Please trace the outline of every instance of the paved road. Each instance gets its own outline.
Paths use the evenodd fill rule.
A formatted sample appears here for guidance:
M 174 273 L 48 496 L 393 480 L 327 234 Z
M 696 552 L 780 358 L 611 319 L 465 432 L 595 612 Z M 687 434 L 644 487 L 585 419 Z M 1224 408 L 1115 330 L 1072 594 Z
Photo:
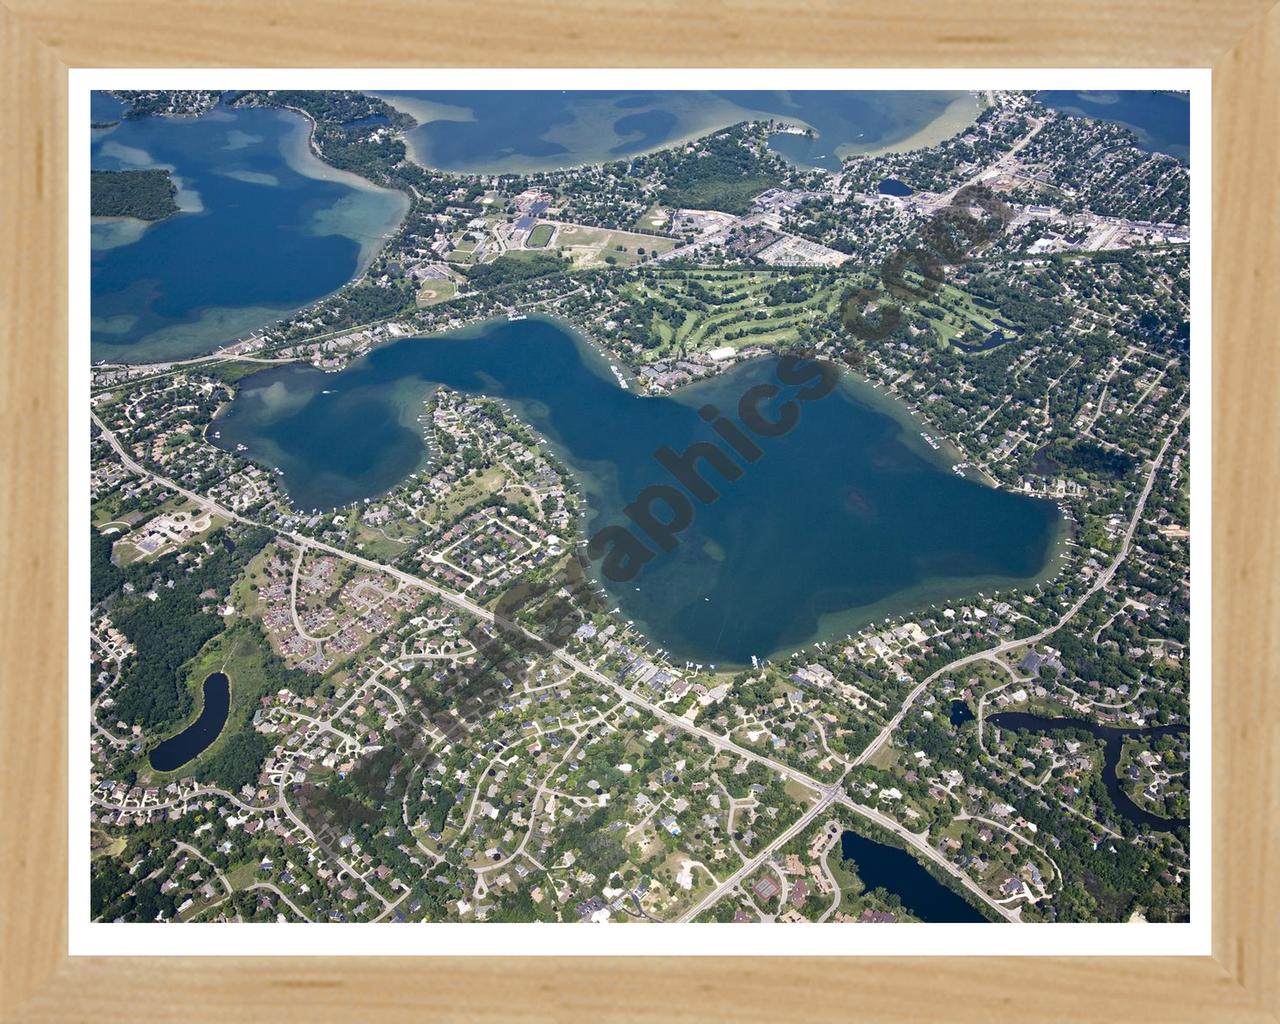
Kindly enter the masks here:
M 1003 642 L 991 648 L 956 659 L 932 673 L 911 690 L 899 711 L 854 761 L 855 765 L 863 764 L 882 748 L 901 722 L 917 698 L 939 677 L 979 660 L 988 659 L 1016 648 L 1037 643 L 1059 630 L 1074 617 L 1091 597 L 1109 583 L 1127 554 L 1159 469 L 1171 443 L 1189 413 L 1187 408 L 1175 423 L 1154 460 L 1127 528 L 1119 551 L 1108 567 L 1100 573 L 1080 598 L 1052 625 L 1028 637 Z
M 299 917 L 305 922 L 314 923 L 313 919 L 303 912 L 285 893 L 272 883 L 263 881 L 251 883 L 244 891 L 266 890 L 274 893 L 283 902 Z M 389 912 L 390 907 L 385 913 Z
M 305 640 L 315 645 L 315 652 L 318 656 L 323 654 L 322 639 L 311 635 L 304 629 L 298 614 L 297 599 L 297 585 L 306 548 L 299 546 L 291 575 L 290 598 L 290 611 L 293 626 L 299 635 Z
M 245 803 L 241 798 L 221 788 L 210 786 L 203 788 L 198 788 L 185 796 L 161 802 L 127 806 L 106 800 L 96 795 L 91 795 L 90 799 L 92 804 L 116 811 L 124 811 L 128 813 L 147 812 L 188 805 L 193 802 L 206 797 L 215 796 L 228 800 L 246 812 L 258 813 L 271 810 L 280 805 L 278 801 L 268 804 L 257 805 Z
M 263 525 L 226 508 L 209 498 L 183 487 L 175 482 L 146 468 L 134 460 L 112 432 L 102 422 L 95 411 L 90 410 L 91 419 L 99 429 L 104 438 L 116 452 L 125 467 L 141 476 L 148 477 L 182 495 L 206 510 L 249 525 L 258 526 Z
M 915 850 L 937 863 L 986 905 L 1012 923 L 1020 923 L 1020 908 L 1012 910 L 996 902 L 964 872 L 938 853 L 926 840 L 926 833 L 912 833 L 894 819 L 873 808 L 858 804 L 846 798 L 840 801 L 842 806 L 861 814 L 905 841 Z
M 840 783 L 829 786 L 803 772 L 742 746 L 731 739 L 698 726 L 649 701 L 565 651 L 556 648 L 521 625 L 496 617 L 493 612 L 454 592 L 425 579 L 294 532 L 285 535 L 302 547 L 316 548 L 423 589 L 478 618 L 519 632 L 570 668 L 612 689 L 622 701 L 644 708 L 660 721 L 706 740 L 713 747 L 768 766 L 787 779 L 795 779 L 815 791 L 820 797 L 792 826 L 680 918 L 691 920 L 727 893 L 777 849 L 801 831 L 835 802 L 897 833 L 914 848 L 957 878 L 988 905 L 1013 921 L 1017 914 L 997 904 L 964 874 L 924 840 L 881 813 L 844 798 Z M 1159 468 L 1189 409 L 1180 417 L 1155 458 L 1116 559 L 1095 580 L 1093 584 L 1055 624 L 1030 637 L 1003 642 L 995 647 L 959 658 L 929 675 L 911 691 L 898 712 L 853 763 L 862 765 L 887 742 L 913 704 L 936 678 L 959 667 L 1046 638 L 1070 620 L 1093 594 L 1110 581 L 1129 548 Z M 128 453 L 95 413 L 90 412 L 95 423 L 128 468 L 168 486 L 204 508 L 240 522 L 260 525 L 139 465 Z M 284 809 L 298 826 L 305 828 L 285 803 Z
M 732 752 L 747 759 L 767 765 L 786 779 L 795 779 L 815 791 L 820 798 L 790 829 L 767 846 L 751 863 L 752 868 L 811 822 L 841 795 L 839 785 L 827 785 L 799 770 L 737 744 L 731 739 L 695 725 L 625 688 L 621 684 L 564 651 L 555 648 L 519 624 L 498 620 L 505 628 L 516 629 L 567 666 L 612 689 L 624 702 L 641 707 L 665 723 L 705 739 L 714 749 Z M 424 589 L 445 601 L 484 621 L 495 622 L 494 613 L 463 596 L 420 577 L 293 532 L 286 534 L 296 545 L 322 550 L 377 572 L 388 574 L 406 584 Z M 97 415 L 91 411 L 92 418 L 127 468 L 171 488 L 206 509 L 250 525 L 260 525 L 140 465 L 125 450 L 113 433 L 108 430 Z M 955 870 L 939 852 L 924 844 L 923 851 L 933 861 L 948 870 Z M 719 886 L 708 898 L 712 902 L 729 891 L 740 880 L 736 874 L 734 879 Z M 295 824 L 309 832 L 282 798 L 280 804 Z M 861 814 L 860 805 L 848 804 L 851 810 Z
M 838 783 L 833 786 L 824 788 L 822 797 L 794 823 L 736 871 L 679 917 L 679 922 L 690 922 L 715 904 L 761 867 L 772 855 L 777 848 L 783 845 L 800 833 L 842 796 L 842 785 Z

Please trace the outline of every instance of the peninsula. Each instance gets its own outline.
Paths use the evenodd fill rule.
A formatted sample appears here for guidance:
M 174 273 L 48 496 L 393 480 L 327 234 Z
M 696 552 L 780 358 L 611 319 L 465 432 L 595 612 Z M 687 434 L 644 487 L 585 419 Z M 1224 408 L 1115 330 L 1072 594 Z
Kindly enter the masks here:
M 123 216 L 174 200 L 167 165 L 202 211 L 94 250 L 89 638 L 90 761 L 91 917 L 101 922 L 304 922 L 787 923 L 1187 921 L 1204 865 L 1192 865 L 1191 534 L 1190 163 L 1180 151 L 1185 98 L 1122 96 L 1106 120 L 1078 94 L 810 95 L 794 110 L 775 95 L 565 94 L 384 99 L 361 91 L 115 93 L 92 153 Z

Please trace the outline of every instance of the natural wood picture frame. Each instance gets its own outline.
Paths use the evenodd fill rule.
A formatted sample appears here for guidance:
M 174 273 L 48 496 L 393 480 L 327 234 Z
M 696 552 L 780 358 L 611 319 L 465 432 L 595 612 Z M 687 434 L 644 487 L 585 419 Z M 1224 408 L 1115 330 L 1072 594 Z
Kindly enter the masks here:
M 0 272 L 0 468 L 0 653 L 4 691 L 0 703 L 0 999 L 4 1020 L 242 1019 L 531 1021 L 572 1020 L 1062 1020 L 1263 1021 L 1280 1019 L 1280 903 L 1276 873 L 1280 827 L 1280 703 L 1273 688 L 1280 666 L 1275 619 L 1280 593 L 1275 479 L 1280 478 L 1280 353 L 1273 342 L 1280 306 L 1270 269 L 1280 264 L 1275 99 L 1280 93 L 1280 10 L 1269 1 L 1031 4 L 835 3 L 617 5 L 568 0 L 542 5 L 315 2 L 264 6 L 240 0 L 202 8 L 172 0 L 125 4 L 51 0 L 5 0 L 0 11 L 4 167 L 1 216 L 10 250 Z M 67 220 L 67 70 L 74 67 L 396 66 L 531 66 L 917 66 L 992 67 L 1142 66 L 1213 67 L 1214 400 L 1213 956 L 1200 958 L 870 959 L 590 959 L 72 958 L 67 956 Z

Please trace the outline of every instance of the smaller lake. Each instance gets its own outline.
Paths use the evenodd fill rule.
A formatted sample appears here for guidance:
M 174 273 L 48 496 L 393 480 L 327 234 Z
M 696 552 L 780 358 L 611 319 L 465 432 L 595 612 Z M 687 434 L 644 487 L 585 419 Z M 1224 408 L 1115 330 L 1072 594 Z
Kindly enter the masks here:
M 1135 133 L 1139 147 L 1149 152 L 1165 153 L 1185 163 L 1189 162 L 1190 122 L 1189 94 L 1183 93 L 1132 90 L 1128 91 L 1044 91 L 1037 93 L 1036 99 L 1044 105 L 1067 114 L 1108 121 L 1130 129 Z
M 351 120 L 343 123 L 342 127 L 347 129 L 383 127 L 390 124 L 390 120 L 387 115 L 380 113 L 375 113 Z
M 908 912 L 926 923 L 988 923 L 986 918 L 962 897 L 937 880 L 908 852 L 869 839 L 847 829 L 841 835 L 841 854 L 843 859 L 853 862 L 864 887 L 863 892 L 877 888 L 883 888 L 897 895 Z
M 221 672 L 214 672 L 206 678 L 203 685 L 203 703 L 199 717 L 183 731 L 159 744 L 149 755 L 150 764 L 155 770 L 167 772 L 176 770 L 202 753 L 219 735 L 228 717 L 230 696 L 228 676 Z
M 978 343 L 968 344 L 958 340 L 953 340 L 952 345 L 968 353 L 979 353 L 992 350 L 1016 339 L 1012 336 L 1006 336 L 999 330 L 992 330 L 985 339 Z
M 975 720 L 975 716 L 968 703 L 962 700 L 953 700 L 951 703 L 949 718 L 951 724 L 958 727 L 966 722 Z
M 1117 766 L 1124 738 L 1156 739 L 1162 736 L 1187 732 L 1187 725 L 1176 724 L 1147 728 L 1127 728 L 1102 726 L 1082 719 L 1060 717 L 1047 718 L 1023 712 L 1001 712 L 986 716 L 986 721 L 998 728 L 1032 732 L 1075 731 L 1086 732 L 1104 741 L 1104 761 L 1103 780 L 1108 794 L 1117 812 L 1133 824 L 1155 831 L 1169 832 L 1189 825 L 1188 819 L 1173 819 L 1154 814 L 1135 803 L 1124 790 L 1118 779 Z
M 894 178 L 886 178 L 879 183 L 878 190 L 879 194 L 900 197 L 905 197 L 913 194 L 913 189 L 904 183 Z

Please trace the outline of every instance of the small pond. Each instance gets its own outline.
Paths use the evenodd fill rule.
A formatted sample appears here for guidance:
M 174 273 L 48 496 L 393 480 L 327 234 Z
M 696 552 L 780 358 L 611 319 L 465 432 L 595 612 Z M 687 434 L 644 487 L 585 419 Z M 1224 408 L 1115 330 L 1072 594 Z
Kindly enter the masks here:
M 201 754 L 219 735 L 226 721 L 229 710 L 229 679 L 223 672 L 214 672 L 205 679 L 203 686 L 203 703 L 199 717 L 181 732 L 163 741 L 150 753 L 149 760 L 153 769 L 166 772 L 174 771 Z

